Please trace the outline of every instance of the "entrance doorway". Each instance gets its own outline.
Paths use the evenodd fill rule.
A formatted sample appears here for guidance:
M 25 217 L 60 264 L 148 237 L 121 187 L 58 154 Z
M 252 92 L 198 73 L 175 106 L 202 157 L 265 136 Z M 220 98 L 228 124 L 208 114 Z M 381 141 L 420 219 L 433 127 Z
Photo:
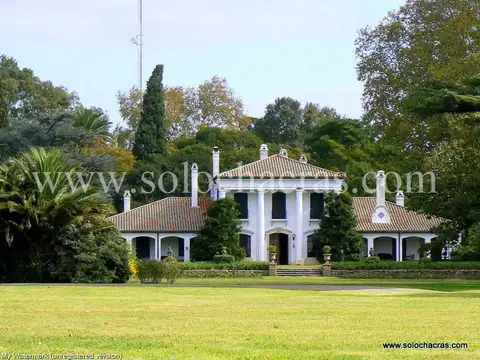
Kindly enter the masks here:
M 279 265 L 289 265 L 289 256 L 288 252 L 289 248 L 289 235 L 281 233 L 277 233 L 275 234 L 271 234 L 269 238 L 269 245 L 276 246 L 277 250 L 277 255 L 276 260 Z

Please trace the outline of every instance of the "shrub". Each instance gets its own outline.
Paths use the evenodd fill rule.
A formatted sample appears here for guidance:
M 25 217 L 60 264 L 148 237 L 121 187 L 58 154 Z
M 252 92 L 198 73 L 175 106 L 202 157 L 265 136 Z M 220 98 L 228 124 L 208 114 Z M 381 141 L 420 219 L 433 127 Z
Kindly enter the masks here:
M 332 270 L 377 270 L 400 269 L 430 269 L 439 270 L 456 269 L 461 270 L 480 269 L 480 262 L 466 262 L 444 261 L 420 260 L 422 261 L 407 261 L 403 262 L 389 261 L 365 260 L 366 261 L 354 262 L 334 262 L 332 265 Z
M 218 255 L 214 255 L 213 259 L 214 263 L 232 263 L 236 260 L 235 259 L 232 255 L 224 254 L 216 254 Z
M 203 262 L 185 262 L 180 264 L 182 271 L 193 270 L 269 270 L 269 262 L 265 261 L 243 260 L 230 263 L 225 263 Z
M 164 276 L 166 279 L 167 283 L 173 284 L 181 273 L 181 267 L 180 265 L 173 255 L 173 251 L 170 247 L 168 250 L 168 256 L 161 262 L 163 262 L 164 272 Z
M 138 276 L 141 283 L 160 283 L 165 276 L 166 275 L 165 262 L 152 259 L 142 259 L 137 262 Z
M 129 256 L 128 263 L 130 272 L 133 277 L 138 277 L 137 260 L 138 262 L 137 258 L 132 255 Z
M 323 254 L 331 254 L 331 247 L 327 245 L 324 245 L 322 251 L 323 249 Z
M 182 276 L 189 278 L 258 278 L 262 277 L 264 270 L 229 270 L 212 269 L 208 270 L 183 270 Z
M 49 270 L 52 277 L 56 278 L 60 281 L 65 281 L 87 283 L 122 283 L 128 281 L 131 273 L 129 266 L 129 249 L 124 239 L 120 237 L 118 231 L 114 229 L 108 229 L 94 232 L 90 231 L 88 225 L 78 229 L 73 227 L 63 232 L 59 237 L 64 245 L 59 246 L 57 256 L 63 260 L 59 262 L 52 263 Z
M 362 261 L 369 263 L 376 263 L 381 261 L 381 260 L 378 256 L 374 255 L 376 256 L 370 256 L 363 259 Z

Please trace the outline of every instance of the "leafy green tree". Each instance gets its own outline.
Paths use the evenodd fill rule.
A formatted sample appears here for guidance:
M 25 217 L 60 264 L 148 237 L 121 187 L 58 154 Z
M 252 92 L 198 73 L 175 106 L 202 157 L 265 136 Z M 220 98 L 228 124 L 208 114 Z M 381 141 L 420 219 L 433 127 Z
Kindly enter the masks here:
M 238 211 L 236 202 L 233 199 L 227 198 L 216 200 L 207 211 L 207 218 L 198 235 L 191 245 L 191 258 L 195 261 L 212 261 L 214 256 L 222 253 L 225 247 L 227 254 L 234 256 L 236 260 L 242 260 L 245 256 L 245 250 L 240 247 L 240 240 L 239 233 L 241 229 L 241 223 L 238 217 Z
M 315 127 L 324 123 L 327 122 L 344 119 L 334 108 L 325 106 L 321 107 L 317 104 L 307 102 L 303 109 L 303 116 L 301 128 L 303 137 L 310 137 L 311 133 Z
M 432 79 L 439 79 L 447 81 L 456 80 L 477 74 L 480 63 L 480 33 L 477 26 L 480 21 L 480 3 L 475 0 L 409 0 L 400 9 L 390 12 L 375 28 L 367 27 L 361 30 L 356 41 L 357 67 L 358 79 L 364 83 L 363 97 L 365 113 L 364 120 L 373 125 L 375 137 L 387 137 L 390 141 L 399 141 L 409 148 L 415 147 L 424 152 L 431 152 L 438 139 L 445 137 L 445 121 L 440 116 L 435 119 L 415 116 L 403 109 L 402 103 L 408 90 L 414 85 L 421 84 Z
M 444 84 L 436 82 L 430 83 L 430 87 L 423 86 L 412 88 L 404 102 L 406 108 L 420 116 L 432 118 L 438 115 L 442 115 L 448 120 L 451 136 L 438 144 L 432 154 L 425 159 L 425 168 L 434 172 L 435 178 L 426 178 L 428 184 L 423 184 L 424 188 L 429 189 L 434 185 L 436 193 L 416 191 L 421 189 L 416 188 L 411 197 L 411 206 L 422 209 L 428 214 L 444 217 L 453 221 L 454 234 L 460 231 L 466 231 L 480 221 L 480 186 L 477 180 L 480 176 L 480 144 L 478 140 L 480 136 L 480 125 L 478 111 L 478 106 L 480 102 L 479 81 L 477 76 L 462 83 Z
M 323 262 L 323 255 L 321 249 L 326 245 L 331 247 L 332 261 L 354 260 L 358 260 L 364 252 L 364 242 L 362 237 L 356 230 L 356 219 L 353 208 L 352 200 L 348 195 L 329 192 L 325 198 L 325 215 L 320 220 L 319 228 L 315 232 L 313 236 L 314 246 L 318 255 L 318 261 Z
M 142 112 L 141 116 L 135 136 L 135 143 L 132 151 L 135 157 L 140 160 L 145 160 L 157 155 L 166 155 L 167 151 L 167 145 L 165 115 L 165 110 L 163 80 L 163 65 L 157 65 L 147 83 L 147 87 L 143 101 Z
M 0 57 L 0 104 L 2 104 L 0 112 L 4 112 L 6 106 L 7 116 L 0 114 L 0 121 L 4 127 L 8 123 L 5 119 L 26 118 L 39 117 L 55 115 L 73 108 L 78 103 L 78 96 L 74 93 L 69 93 L 65 88 L 56 86 L 49 81 L 43 81 L 34 75 L 33 71 L 27 68 L 20 69 L 15 59 L 2 54 Z
M 281 145 L 282 144 L 295 146 L 300 144 L 301 140 L 302 110 L 300 102 L 288 97 L 284 97 L 282 98 L 277 98 L 273 104 L 267 105 L 264 117 L 256 121 L 254 127 L 255 133 L 265 141 Z

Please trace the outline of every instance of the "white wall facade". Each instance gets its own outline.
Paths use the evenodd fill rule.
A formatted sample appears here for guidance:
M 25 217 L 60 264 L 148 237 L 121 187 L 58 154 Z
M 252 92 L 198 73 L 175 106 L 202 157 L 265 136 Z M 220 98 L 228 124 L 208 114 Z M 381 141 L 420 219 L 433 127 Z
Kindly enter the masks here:
M 242 221 L 242 233 L 246 234 L 251 236 L 251 257 L 256 260 L 268 260 L 269 235 L 277 233 L 287 234 L 289 238 L 288 245 L 288 263 L 293 264 L 303 264 L 307 258 L 307 236 L 313 233 L 318 227 L 319 223 L 318 219 L 310 219 L 310 194 L 314 192 L 322 192 L 333 191 L 340 192 L 343 180 L 335 179 L 273 179 L 269 180 L 253 179 L 249 180 L 239 179 L 219 179 L 218 184 L 221 196 L 233 198 L 235 193 L 239 192 L 248 193 L 248 219 Z M 286 196 L 286 219 L 272 219 L 272 194 L 278 191 L 284 192 Z M 259 232 L 260 222 L 263 217 L 263 234 Z M 260 205 L 259 196 L 263 196 L 263 209 Z M 301 198 L 301 205 L 297 202 Z M 302 224 L 299 225 L 298 218 Z

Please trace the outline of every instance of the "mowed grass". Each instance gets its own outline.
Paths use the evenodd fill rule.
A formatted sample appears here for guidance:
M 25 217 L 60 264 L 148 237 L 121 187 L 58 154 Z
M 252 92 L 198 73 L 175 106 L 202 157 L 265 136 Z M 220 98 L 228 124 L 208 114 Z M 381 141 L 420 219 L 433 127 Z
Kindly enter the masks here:
M 177 281 L 181 284 L 196 284 L 218 286 L 247 285 L 261 286 L 264 285 L 323 285 L 349 286 L 363 286 L 407 288 L 452 292 L 452 291 L 471 290 L 480 290 L 480 280 L 448 279 L 367 279 L 345 278 L 316 276 L 304 277 L 295 277 L 283 276 L 271 277 L 268 276 L 260 278 L 182 278 Z
M 102 286 L 66 286 L 27 285 L 23 286 L 0 286 L 0 352 L 30 353 L 97 354 L 108 353 L 122 355 L 123 359 L 376 359 L 480 359 L 480 290 L 472 290 L 447 293 L 412 289 L 393 290 L 333 291 L 283 290 L 275 289 L 216 287 Z M 426 350 L 382 349 L 383 342 L 467 342 L 469 349 L 451 350 L 436 349 Z

